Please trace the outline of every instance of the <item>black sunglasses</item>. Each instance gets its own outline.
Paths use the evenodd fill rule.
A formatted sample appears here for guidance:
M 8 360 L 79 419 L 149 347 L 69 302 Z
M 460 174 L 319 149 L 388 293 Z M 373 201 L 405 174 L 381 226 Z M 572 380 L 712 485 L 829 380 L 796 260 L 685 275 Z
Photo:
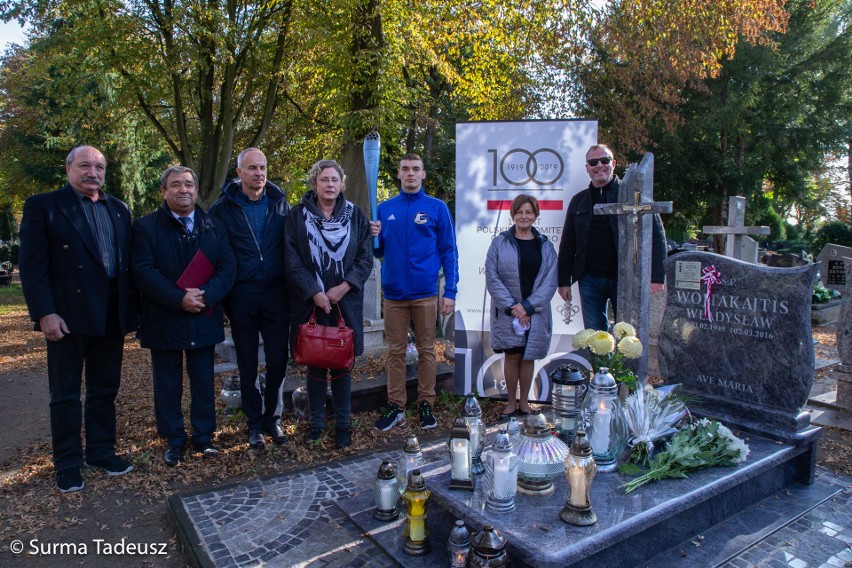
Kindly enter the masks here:
M 587 162 L 589 166 L 594 167 L 598 165 L 598 163 L 602 163 L 604 165 L 608 165 L 614 159 L 611 157 L 607 157 L 588 159 Z

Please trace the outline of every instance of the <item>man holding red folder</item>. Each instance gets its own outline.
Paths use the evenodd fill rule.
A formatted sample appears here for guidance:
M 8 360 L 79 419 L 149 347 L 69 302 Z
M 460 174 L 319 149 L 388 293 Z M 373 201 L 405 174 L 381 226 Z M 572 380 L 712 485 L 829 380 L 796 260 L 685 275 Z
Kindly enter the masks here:
M 205 457 L 215 457 L 219 451 L 211 442 L 215 428 L 214 345 L 224 340 L 222 300 L 233 285 L 236 274 L 236 263 L 223 226 L 212 219 L 196 203 L 198 186 L 197 177 L 191 169 L 172 165 L 161 175 L 161 190 L 164 200 L 162 208 L 136 221 L 133 226 L 133 244 L 131 258 L 134 281 L 142 296 L 142 315 L 138 335 L 142 346 L 151 350 L 156 421 L 158 434 L 168 441 L 163 461 L 172 467 L 182 460 L 187 438 L 181 408 L 184 356 L 191 394 L 190 417 L 193 448 Z

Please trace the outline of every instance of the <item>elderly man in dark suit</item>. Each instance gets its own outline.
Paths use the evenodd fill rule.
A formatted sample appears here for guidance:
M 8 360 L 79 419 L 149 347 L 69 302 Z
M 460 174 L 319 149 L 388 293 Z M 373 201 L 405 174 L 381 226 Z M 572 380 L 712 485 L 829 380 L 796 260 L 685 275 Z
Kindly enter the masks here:
M 161 190 L 164 200 L 162 208 L 136 221 L 133 226 L 132 264 L 134 281 L 142 296 L 142 315 L 138 335 L 142 346 L 151 350 L 156 421 L 158 433 L 168 441 L 163 460 L 169 466 L 175 466 L 181 461 L 187 440 L 181 407 L 184 356 L 191 394 L 190 413 L 193 447 L 205 457 L 215 457 L 219 450 L 211 443 L 215 427 L 214 358 L 215 345 L 224 340 L 222 301 L 235 282 L 236 264 L 224 225 L 213 220 L 197 204 L 198 180 L 192 169 L 172 165 L 161 175 Z
M 72 149 L 66 160 L 67 184 L 59 190 L 30 197 L 25 202 L 21 227 L 20 270 L 23 290 L 31 318 L 46 337 L 53 458 L 60 492 L 77 491 L 85 487 L 80 470 L 83 463 L 81 385 L 84 366 L 86 384 L 85 407 L 86 464 L 104 469 L 110 475 L 121 475 L 133 471 L 133 465 L 115 454 L 116 428 L 115 400 L 119 387 L 125 334 L 136 328 L 136 305 L 129 272 L 130 214 L 126 204 L 103 192 L 107 162 L 101 152 L 89 145 Z

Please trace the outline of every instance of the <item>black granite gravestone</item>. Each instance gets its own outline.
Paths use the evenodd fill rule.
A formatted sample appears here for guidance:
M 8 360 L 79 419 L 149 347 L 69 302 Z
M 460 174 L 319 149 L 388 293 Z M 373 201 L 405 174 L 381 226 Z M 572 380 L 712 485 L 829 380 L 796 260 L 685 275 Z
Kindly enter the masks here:
M 809 414 L 802 412 L 813 382 L 814 360 L 810 314 L 810 299 L 817 265 L 788 268 L 774 268 L 750 264 L 710 253 L 693 252 L 675 255 L 666 260 L 668 299 L 660 337 L 660 369 L 665 382 L 682 384 L 681 392 L 699 396 L 699 400 L 689 407 L 700 415 L 716 417 L 729 424 L 777 439 L 795 442 L 809 426 Z
M 823 284 L 827 288 L 836 290 L 842 293 L 845 293 L 847 282 L 843 258 L 846 257 L 852 258 L 852 248 L 835 244 L 827 243 L 823 248 L 818 255 L 819 269 Z

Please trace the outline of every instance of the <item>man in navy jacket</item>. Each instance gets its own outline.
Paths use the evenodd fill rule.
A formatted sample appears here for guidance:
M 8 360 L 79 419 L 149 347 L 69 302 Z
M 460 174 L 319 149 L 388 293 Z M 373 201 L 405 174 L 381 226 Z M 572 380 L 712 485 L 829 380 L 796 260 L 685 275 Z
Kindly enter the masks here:
M 84 365 L 86 385 L 85 408 L 86 440 L 85 463 L 105 469 L 109 475 L 120 475 L 133 470 L 132 464 L 115 455 L 116 421 L 114 401 L 119 388 L 125 334 L 136 328 L 136 304 L 129 271 L 130 212 L 123 202 L 102 192 L 107 163 L 101 152 L 91 146 L 80 146 L 69 152 L 66 161 L 67 185 L 56 191 L 30 197 L 25 202 L 21 227 L 20 270 L 23 290 L 31 318 L 46 338 L 53 459 L 59 491 L 66 492 L 81 490 L 84 485 L 80 469 L 83 464 L 81 386 Z
M 438 426 L 431 409 L 435 402 L 436 362 L 434 348 L 437 314 L 453 314 L 458 280 L 458 256 L 452 219 L 445 203 L 425 194 L 421 185 L 426 176 L 422 159 L 417 154 L 406 154 L 401 160 L 398 172 L 401 188 L 399 195 L 381 204 L 377 212 L 378 220 L 370 225 L 373 235 L 379 237 L 379 247 L 374 250 L 374 256 L 383 258 L 382 271 L 385 335 L 388 345 L 387 369 L 389 406 L 375 423 L 377 429 L 387 431 L 403 419 L 407 396 L 405 382 L 405 356 L 409 326 L 412 322 L 418 354 L 418 409 L 421 428 L 428 429 Z M 438 279 L 441 268 L 446 276 L 443 297 L 438 301 Z
M 265 444 L 263 432 L 268 433 L 276 444 L 285 444 L 287 439 L 279 419 L 283 410 L 282 393 L 288 357 L 289 329 L 289 308 L 284 269 L 284 221 L 290 209 L 283 190 L 267 180 L 267 159 L 258 148 L 248 148 L 238 155 L 236 172 L 239 178 L 225 185 L 221 195 L 208 212 L 226 228 L 238 269 L 235 285 L 224 301 L 236 352 L 240 378 L 242 408 L 246 415 L 249 446 L 262 449 Z M 258 377 L 258 357 L 259 335 L 263 337 L 266 366 L 265 390 L 262 397 Z
M 184 356 L 191 394 L 190 417 L 193 447 L 205 457 L 217 456 L 219 450 L 211 443 L 215 427 L 214 356 L 215 345 L 224 340 L 222 300 L 235 282 L 236 266 L 225 228 L 213 220 L 196 204 L 198 185 L 196 175 L 191 169 L 172 165 L 161 175 L 161 191 L 165 200 L 162 208 L 136 221 L 133 226 L 132 268 L 134 281 L 142 296 L 142 317 L 138 333 L 141 345 L 151 351 L 156 422 L 158 434 L 168 440 L 163 462 L 172 467 L 182 460 L 187 440 L 181 407 Z

